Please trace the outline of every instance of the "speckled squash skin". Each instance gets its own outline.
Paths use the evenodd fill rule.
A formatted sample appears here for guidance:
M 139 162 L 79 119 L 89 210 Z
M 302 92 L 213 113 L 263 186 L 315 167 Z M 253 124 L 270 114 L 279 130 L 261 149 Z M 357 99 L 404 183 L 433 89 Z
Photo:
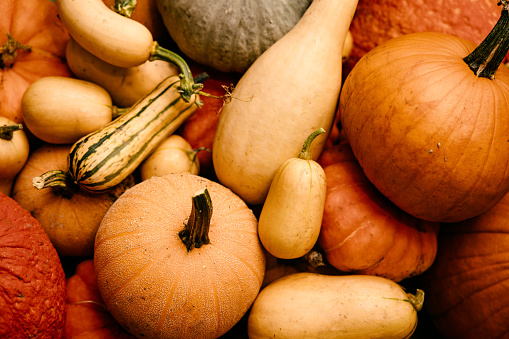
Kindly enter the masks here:
M 257 57 L 289 31 L 300 19 L 312 0 L 249 1 L 199 0 L 156 0 L 157 4 L 167 30 L 182 52 L 198 63 L 212 67 L 224 72 L 244 72 L 253 62 Z
M 109 311 L 123 327 L 139 338 L 217 338 L 233 327 L 245 314 L 258 294 L 264 277 L 265 259 L 262 247 L 258 239 L 256 217 L 243 201 L 224 186 L 210 180 L 190 174 L 171 174 L 145 180 L 127 191 L 114 203 L 105 216 L 99 228 L 95 241 L 94 263 L 100 293 Z M 179 236 L 191 212 L 193 195 L 205 187 L 209 190 L 213 208 L 209 231 L 210 243 L 188 251 Z
M 11 198 L 0 192 L 0 323 L 0 338 L 20 339 L 29 338 L 63 338 L 66 315 L 65 303 L 66 295 L 66 283 L 64 271 L 56 251 L 39 222 Z

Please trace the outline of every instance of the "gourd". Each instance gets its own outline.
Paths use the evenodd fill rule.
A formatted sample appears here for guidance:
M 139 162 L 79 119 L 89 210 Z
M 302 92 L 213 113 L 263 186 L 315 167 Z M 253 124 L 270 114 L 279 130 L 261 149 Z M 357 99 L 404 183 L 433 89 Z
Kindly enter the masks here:
M 64 256 L 88 256 L 93 254 L 93 250 L 95 235 L 103 216 L 118 196 L 128 188 L 134 185 L 134 179 L 131 175 L 107 194 L 92 194 L 80 189 L 65 176 L 54 175 L 51 180 L 47 180 L 45 189 L 37 190 L 33 188 L 32 179 L 42 173 L 48 172 L 53 175 L 57 171 L 65 172 L 67 168 L 67 158 L 71 145 L 43 144 L 31 154 L 26 164 L 17 177 L 13 189 L 12 198 L 32 214 L 41 224 L 59 255 Z
M 100 129 L 110 122 L 116 114 L 110 95 L 104 88 L 91 82 L 67 77 L 47 76 L 36 81 L 29 86 L 22 97 L 22 109 L 24 122 L 32 134 L 44 142 L 56 144 L 71 144 L 88 134 Z
M 183 53 L 198 63 L 211 67 L 224 72 L 235 72 L 244 73 L 247 69 L 263 52 L 287 33 L 299 20 L 312 1 L 308 0 L 260 1 L 252 2 L 230 1 L 216 1 L 212 3 L 206 0 L 180 1 L 156 0 L 157 8 L 170 35 Z
M 98 289 L 96 276 L 94 268 L 93 259 L 86 259 L 78 263 L 76 267 L 75 273 L 66 280 L 67 295 L 66 304 L 67 311 L 64 336 L 66 339 L 93 338 L 103 338 L 134 339 L 135 337 L 122 328 L 106 309 Z
M 429 295 L 425 307 L 433 323 L 444 338 L 481 338 L 492 339 L 505 337 L 509 329 L 507 321 L 509 314 L 507 289 L 509 289 L 509 262 L 507 255 L 509 248 L 509 196 L 507 193 L 494 207 L 477 217 L 456 223 L 443 225 L 438 238 L 438 250 L 435 262 L 420 280 Z
M 421 309 L 425 293 L 419 289 L 415 295 L 407 293 L 401 286 L 390 280 L 381 277 L 357 275 L 341 276 L 332 276 L 313 273 L 295 273 L 283 277 L 266 286 L 259 294 L 252 306 L 248 320 L 248 335 L 250 339 L 275 337 L 280 338 L 396 338 L 409 338 L 417 326 L 417 312 Z
M 139 167 L 141 179 L 144 180 L 148 179 L 154 176 L 161 176 L 173 173 L 185 173 L 187 172 L 198 176 L 200 169 L 200 165 L 196 154 L 201 150 L 199 149 L 194 150 L 188 142 L 181 136 L 174 134 L 170 136 L 159 145 L 150 156 L 143 161 Z
M 327 188 L 327 184 L 325 174 L 321 166 L 316 162 L 312 160 L 309 150 L 312 142 L 317 136 L 325 132 L 322 127 L 313 132 L 306 140 L 298 157 L 285 161 L 276 172 L 270 186 L 268 194 L 260 214 L 258 229 L 260 239 L 265 249 L 277 258 L 290 259 L 302 257 L 312 249 L 318 238 L 321 226 Z
M 65 45 L 70 36 L 60 22 L 55 4 L 51 1 L 29 0 L 24 1 L 12 0 L 2 0 L 2 9 L 0 13 L 0 79 L 0 115 L 18 123 L 23 123 L 21 104 L 21 98 L 29 84 L 42 77 L 51 75 L 64 76 L 71 76 L 65 62 Z
M 242 318 L 258 294 L 264 276 L 265 260 L 261 244 L 258 239 L 256 217 L 242 200 L 225 187 L 213 181 L 192 174 L 171 174 L 143 181 L 127 191 L 115 202 L 104 217 L 96 236 L 94 262 L 99 289 L 107 308 L 120 324 L 137 337 L 155 338 L 216 338 L 225 333 Z
M 13 186 L 16 177 L 25 164 L 29 156 L 30 147 L 28 139 L 23 129 L 23 124 L 17 124 L 13 121 L 7 118 L 0 116 L 0 192 L 8 196 L 11 196 Z
M 0 192 L 0 258 L 0 272 L 0 306 L 1 310 L 0 325 L 0 337 L 17 339 L 32 338 L 63 338 L 66 315 L 65 301 L 66 295 L 65 274 L 58 255 L 39 222 L 11 198 Z
M 455 222 L 474 217 L 494 206 L 509 189 L 509 151 L 507 140 L 509 129 L 509 116 L 505 113 L 508 107 L 509 71 L 504 65 L 498 67 L 508 51 L 505 47 L 495 50 L 492 45 L 505 38 L 504 31 L 509 24 L 506 1 L 502 1 L 503 11 L 493 30 L 477 48 L 474 43 L 452 36 L 431 32 L 409 34 L 392 39 L 370 51 L 355 66 L 344 83 L 339 106 L 339 120 L 354 153 L 369 180 L 387 197 L 403 210 L 418 218 L 432 221 Z
M 74 182 L 81 188 L 93 192 L 104 192 L 114 187 L 134 172 L 141 163 L 157 146 L 177 129 L 197 108 L 199 98 L 194 93 L 190 102 L 184 101 L 179 90 L 180 80 L 178 76 L 172 76 L 164 80 L 148 95 L 144 97 L 118 118 L 102 128 L 85 136 L 73 144 L 69 152 L 67 173 L 62 173 L 58 175 Z M 45 187 L 45 180 L 51 180 L 55 173 L 34 177 L 34 186 L 39 189 Z
M 369 182 L 355 158 L 347 141 L 343 141 L 337 145 L 326 147 L 318 160 L 323 167 L 327 181 L 327 191 L 320 234 L 318 242 L 326 257 L 328 263 L 343 272 L 381 276 L 397 282 L 423 273 L 431 266 L 435 258 L 437 249 L 437 234 L 440 227 L 440 223 L 420 220 L 402 211 L 385 197 Z
M 224 106 L 219 119 L 212 150 L 214 168 L 219 181 L 237 194 L 249 204 L 255 205 L 264 203 L 274 173 L 283 162 L 296 155 L 301 146 L 301 142 L 315 129 L 322 127 L 326 132 L 315 140 L 310 150 L 313 159 L 317 159 L 330 132 L 334 118 L 341 85 L 342 50 L 350 22 L 356 8 L 357 0 L 336 1 L 326 0 L 314 0 L 298 23 L 283 37 L 274 44 L 257 59 L 240 79 L 231 95 L 232 100 Z
M 402 35 L 419 32 L 427 32 L 432 31 L 456 36 L 473 42 L 477 44 L 483 40 L 495 24 L 500 15 L 500 10 L 496 1 L 479 1 L 475 3 L 475 11 L 470 0 L 446 0 L 441 2 L 429 1 L 419 3 L 414 1 L 404 2 L 397 0 L 360 0 L 354 17 L 351 23 L 350 29 L 354 41 L 350 57 L 346 62 L 343 69 L 345 76 L 349 73 L 362 56 L 378 45 L 388 40 Z
M 130 107 L 141 98 L 149 93 L 161 82 L 169 76 L 178 75 L 178 69 L 172 64 L 161 60 L 147 61 L 138 66 L 125 68 L 112 65 L 100 59 L 86 50 L 78 44 L 71 38 L 68 42 L 66 48 L 66 59 L 69 67 L 75 76 L 81 79 L 95 83 L 106 89 L 115 104 L 120 107 Z

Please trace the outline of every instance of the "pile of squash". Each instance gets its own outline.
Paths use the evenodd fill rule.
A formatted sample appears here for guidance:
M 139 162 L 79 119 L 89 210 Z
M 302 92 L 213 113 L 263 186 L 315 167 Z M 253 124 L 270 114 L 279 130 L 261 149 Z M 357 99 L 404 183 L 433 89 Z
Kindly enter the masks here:
M 243 2 L 236 1 L 114 0 L 4 0 L 0 10 L 0 198 L 7 203 L 0 207 L 3 246 L 21 249 L 30 232 L 46 246 L 44 252 L 29 244 L 32 255 L 51 258 L 44 267 L 27 264 L 25 279 L 16 265 L 17 279 L 40 280 L 47 292 L 46 302 L 30 301 L 38 312 L 54 320 L 52 338 L 457 338 L 497 338 L 508 332 L 507 279 L 509 261 L 505 241 L 509 184 L 509 71 L 504 63 L 509 46 L 509 0 L 475 6 L 466 0 L 420 6 L 392 0 L 298 0 Z M 42 337 L 51 329 L 20 312 L 22 292 L 8 271 L 0 273 L 0 284 L 10 317 L 0 317 L 0 335 L 18 327 Z M 404 13 L 418 13 L 421 25 L 409 25 Z M 23 229 L 14 234 L 9 224 Z

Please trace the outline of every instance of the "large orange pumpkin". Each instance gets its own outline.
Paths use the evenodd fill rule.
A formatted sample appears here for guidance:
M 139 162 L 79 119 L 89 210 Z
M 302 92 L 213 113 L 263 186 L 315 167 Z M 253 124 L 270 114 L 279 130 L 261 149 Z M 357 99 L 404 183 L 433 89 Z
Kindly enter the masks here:
M 122 194 L 107 212 L 98 230 L 95 243 L 94 262 L 100 293 L 109 311 L 122 326 L 138 337 L 155 338 L 217 338 L 231 329 L 245 314 L 257 296 L 264 278 L 265 258 L 257 233 L 257 221 L 255 215 L 240 198 L 227 188 L 213 181 L 190 174 L 171 174 L 161 177 L 154 177 L 138 184 Z
M 435 262 L 427 272 L 422 276 L 423 288 L 426 292 L 426 300 L 424 306 L 437 328 L 445 338 L 482 339 L 508 338 L 509 332 L 509 196 L 508 193 L 496 206 L 478 217 L 454 224 L 443 225 L 438 238 L 438 249 Z
M 59 76 L 71 76 L 64 59 L 66 42 L 70 37 L 58 18 L 56 4 L 48 0 L 1 0 L 0 5 L 0 115 L 19 123 L 22 122 L 21 100 L 22 96 L 29 85 L 36 80 L 44 76 L 54 75 Z

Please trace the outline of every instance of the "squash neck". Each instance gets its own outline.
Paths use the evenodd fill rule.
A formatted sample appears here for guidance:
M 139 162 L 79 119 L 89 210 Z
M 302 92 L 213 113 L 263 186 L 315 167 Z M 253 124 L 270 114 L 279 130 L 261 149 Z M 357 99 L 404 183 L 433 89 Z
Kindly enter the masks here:
M 204 188 L 196 193 L 192 198 L 192 210 L 183 230 L 179 232 L 179 237 L 185 245 L 188 252 L 194 249 L 210 243 L 209 234 L 210 223 L 212 215 L 212 202 L 207 188 Z
M 491 31 L 476 49 L 463 59 L 476 76 L 491 79 L 493 79 L 498 68 L 506 56 L 509 49 L 509 0 L 502 0 L 498 4 L 503 6 L 503 8 L 499 19 Z
M 0 47 L 0 69 L 6 69 L 11 68 L 14 64 L 17 58 L 18 52 L 20 50 L 24 50 L 30 52 L 32 47 L 20 43 L 12 37 L 10 33 L 7 33 L 8 40 Z
M 8 125 L 0 126 L 0 139 L 8 141 L 12 140 L 13 136 L 13 133 L 17 131 L 22 130 L 23 128 L 22 124 L 16 124 L 12 125 Z

